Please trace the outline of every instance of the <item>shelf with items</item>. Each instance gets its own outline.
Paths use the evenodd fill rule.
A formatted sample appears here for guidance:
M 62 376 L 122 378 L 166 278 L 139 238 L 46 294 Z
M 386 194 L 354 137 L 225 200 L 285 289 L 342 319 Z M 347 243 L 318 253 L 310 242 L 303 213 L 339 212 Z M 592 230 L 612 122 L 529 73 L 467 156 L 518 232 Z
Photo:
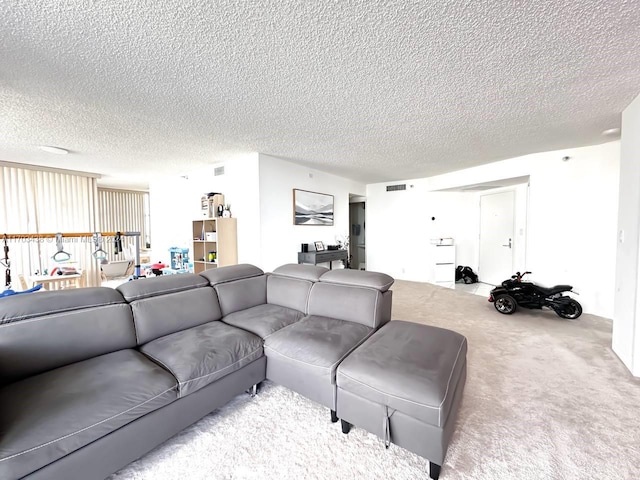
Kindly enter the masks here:
M 201 273 L 209 269 L 229 265 L 237 264 L 237 219 L 233 218 L 222 218 L 218 217 L 205 219 L 193 220 L 193 238 L 192 244 L 193 248 L 193 269 L 194 273 Z

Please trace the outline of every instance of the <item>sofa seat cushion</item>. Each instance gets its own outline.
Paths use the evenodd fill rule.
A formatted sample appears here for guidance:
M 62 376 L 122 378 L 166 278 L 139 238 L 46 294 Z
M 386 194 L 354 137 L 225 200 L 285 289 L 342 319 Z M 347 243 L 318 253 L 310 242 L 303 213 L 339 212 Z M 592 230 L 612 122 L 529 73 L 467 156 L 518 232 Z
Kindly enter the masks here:
M 335 372 L 338 365 L 351 351 L 365 340 L 374 330 L 361 324 L 326 317 L 314 316 L 308 316 L 298 322 L 269 336 L 265 341 L 265 353 L 267 357 L 276 356 L 288 363 L 295 364 L 301 369 L 309 369 L 313 371 L 315 376 L 321 376 L 331 383 L 335 385 Z
M 20 478 L 104 436 L 146 414 L 172 402 L 176 399 L 176 380 L 172 375 L 135 350 L 121 350 L 55 369 L 6 386 L 0 390 L 0 479 Z
M 383 405 L 429 424 L 442 427 L 447 419 L 459 379 L 465 376 L 467 342 L 465 337 L 451 330 L 404 321 L 392 321 L 380 329 L 350 355 L 338 368 L 337 383 L 339 388 L 376 403 Z
M 158 338 L 140 347 L 141 352 L 171 372 L 178 379 L 178 396 L 182 397 L 198 390 L 222 377 L 240 369 L 263 355 L 262 339 L 249 332 L 234 327 L 219 321 L 215 321 Z
M 248 309 L 235 312 L 222 318 L 222 321 L 226 323 L 253 333 L 264 339 L 284 327 L 288 326 L 301 320 L 304 316 L 302 312 L 289 308 L 276 305 L 266 304 L 262 304 Z

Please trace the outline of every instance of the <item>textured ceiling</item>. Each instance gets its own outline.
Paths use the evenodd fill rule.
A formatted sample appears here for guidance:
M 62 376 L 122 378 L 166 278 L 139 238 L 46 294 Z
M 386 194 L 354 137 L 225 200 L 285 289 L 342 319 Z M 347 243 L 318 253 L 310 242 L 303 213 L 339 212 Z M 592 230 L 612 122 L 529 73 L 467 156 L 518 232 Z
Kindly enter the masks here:
M 533 152 L 605 142 L 602 130 L 620 125 L 621 112 L 640 91 L 640 2 L 635 0 L 443 1 L 227 0 L 101 1 L 49 0 L 0 0 L 0 159 L 139 178 L 150 173 L 181 173 L 251 151 L 266 153 L 367 182 L 427 176 Z M 34 148 L 42 144 L 63 146 L 74 153 L 65 157 L 49 155 Z

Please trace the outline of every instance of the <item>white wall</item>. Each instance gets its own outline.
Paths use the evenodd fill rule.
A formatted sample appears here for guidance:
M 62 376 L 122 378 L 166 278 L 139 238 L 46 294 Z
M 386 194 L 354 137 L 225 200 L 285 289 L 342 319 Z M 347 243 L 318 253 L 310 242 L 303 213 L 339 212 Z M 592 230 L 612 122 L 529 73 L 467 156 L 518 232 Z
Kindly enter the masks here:
M 416 281 L 427 281 L 429 274 L 429 242 L 431 238 L 454 237 L 456 244 L 456 264 L 475 266 L 477 256 L 474 250 L 468 246 L 477 242 L 478 230 L 478 219 L 475 213 L 478 207 L 477 195 L 470 193 L 444 192 L 430 192 L 425 179 L 407 181 L 407 190 L 386 192 L 386 184 L 367 184 L 367 207 L 366 211 L 367 225 L 367 238 L 366 261 L 368 270 L 379 271 L 387 273 L 395 278 Z M 406 182 L 392 182 L 396 184 Z
M 640 302 L 638 302 L 640 282 L 639 273 L 640 213 L 640 97 L 639 95 L 623 113 L 622 120 L 621 158 L 619 192 L 618 233 L 618 244 L 616 264 L 615 293 L 615 307 L 613 329 L 612 348 L 634 375 L 640 376 Z
M 297 254 L 300 250 L 301 243 L 311 243 L 321 240 L 325 245 L 336 244 L 336 237 L 349 235 L 349 194 L 364 195 L 366 188 L 364 184 L 296 164 L 268 155 L 260 154 L 260 178 L 259 185 L 260 199 L 261 239 L 262 261 L 260 265 L 265 271 L 270 271 L 285 263 L 297 263 Z M 334 226 L 306 226 L 293 224 L 293 188 L 334 195 Z M 338 262 L 334 262 L 334 267 L 338 266 Z
M 259 158 L 257 153 L 252 153 L 243 156 L 235 157 L 228 162 L 212 165 L 204 169 L 189 173 L 191 203 L 194 207 L 193 219 L 201 218 L 200 211 L 200 198 L 204 193 L 213 192 L 219 192 L 225 194 L 225 203 L 230 205 L 233 218 L 237 218 L 238 254 L 238 262 L 260 265 L 262 261 L 259 248 L 260 230 L 259 185 Z M 224 175 L 214 176 L 213 172 L 215 168 L 224 165 L 225 171 Z
M 238 231 L 238 262 L 261 265 L 260 236 L 259 180 L 258 153 L 235 157 L 227 162 L 209 166 L 187 173 L 187 179 L 180 177 L 153 178 L 149 185 L 150 199 L 152 247 L 153 261 L 161 260 L 168 261 L 169 257 L 168 248 L 175 246 L 191 248 L 192 237 L 192 221 L 202 218 L 200 208 L 202 195 L 211 192 L 219 192 L 225 194 L 225 203 L 230 204 L 233 217 L 237 217 Z M 225 175 L 214 176 L 214 169 L 220 166 L 225 166 Z
M 150 227 L 151 241 L 151 263 L 160 262 L 169 263 L 170 257 L 168 249 L 172 247 L 190 248 L 193 214 L 190 210 L 191 205 L 190 198 L 190 189 L 188 181 L 181 177 L 159 177 L 150 179 L 149 188 Z
M 296 263 L 300 244 L 323 240 L 325 245 L 336 244 L 336 237 L 349 235 L 349 194 L 364 195 L 366 189 L 364 184 L 309 168 L 267 155 L 254 153 L 187 173 L 188 179 L 180 177 L 155 178 L 150 181 L 151 232 L 153 261 L 169 261 L 168 249 L 175 246 L 191 248 L 192 220 L 201 218 L 200 199 L 203 194 L 210 192 L 220 192 L 225 194 L 225 202 L 230 204 L 232 213 L 238 220 L 238 263 L 250 263 L 268 271 L 286 263 Z M 334 225 L 330 227 L 324 226 L 293 226 L 293 205 L 292 192 L 294 188 L 309 190 L 334 195 Z M 226 174 L 214 177 L 214 169 L 224 164 Z M 334 262 L 335 268 L 340 262 Z
M 422 258 L 419 249 L 422 239 L 428 239 L 439 231 L 456 239 L 458 243 L 477 242 L 476 230 L 459 227 L 478 223 L 477 213 L 468 213 L 475 202 L 466 193 L 426 192 L 530 175 L 529 204 L 526 235 L 527 255 L 525 265 L 518 268 L 534 271 L 532 279 L 546 285 L 569 283 L 573 285 L 586 312 L 613 317 L 616 244 L 617 200 L 620 153 L 620 142 L 612 142 L 602 145 L 534 154 L 428 178 L 406 181 L 415 187 L 404 192 L 385 192 L 385 184 L 367 185 L 367 268 L 386 272 L 397 278 L 424 281 L 426 259 Z M 477 265 L 477 249 L 475 253 L 458 251 L 458 264 Z M 422 220 L 431 217 L 434 211 L 443 220 L 442 224 L 429 225 Z M 567 162 L 561 161 L 564 156 L 572 157 Z

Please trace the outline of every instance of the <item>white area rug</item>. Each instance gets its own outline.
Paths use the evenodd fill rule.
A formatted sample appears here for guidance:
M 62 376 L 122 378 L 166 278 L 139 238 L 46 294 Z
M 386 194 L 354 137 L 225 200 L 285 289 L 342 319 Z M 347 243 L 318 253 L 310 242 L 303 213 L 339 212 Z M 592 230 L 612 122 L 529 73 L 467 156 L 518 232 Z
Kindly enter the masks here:
M 395 282 L 393 317 L 453 329 L 465 335 L 469 342 L 467 382 L 455 432 L 440 476 L 441 480 L 606 480 L 640 480 L 640 380 L 633 379 L 611 350 L 611 321 L 585 314 L 578 321 L 565 321 L 550 312 L 522 310 L 510 316 L 500 315 L 484 297 L 414 282 Z M 386 451 L 381 440 L 355 427 L 348 436 L 341 433 L 340 424 L 330 424 L 329 410 L 269 381 L 255 398 L 243 395 L 197 423 L 136 462 L 111 476 L 109 480 L 314 479 L 428 479 L 428 461 L 393 445 Z
M 380 478 L 417 479 L 428 477 L 428 461 L 393 445 L 387 451 L 380 439 L 360 429 L 354 429 L 347 435 L 342 434 L 340 423 L 331 424 L 329 410 L 281 386 L 266 381 L 256 397 L 241 395 L 220 410 L 206 417 L 143 458 L 110 477 L 111 480 L 137 479 L 147 480 L 274 479 L 376 479 Z

